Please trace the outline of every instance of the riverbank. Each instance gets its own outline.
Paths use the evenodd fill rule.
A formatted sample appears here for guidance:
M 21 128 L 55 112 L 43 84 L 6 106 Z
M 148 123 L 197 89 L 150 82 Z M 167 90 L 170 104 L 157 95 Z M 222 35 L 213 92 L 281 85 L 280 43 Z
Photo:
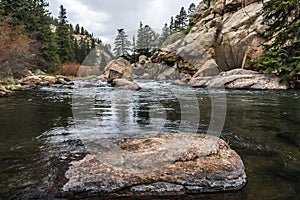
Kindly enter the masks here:
M 173 80 L 174 84 L 183 85 L 199 88 L 217 88 L 234 89 L 257 90 L 276 90 L 299 89 L 299 85 L 293 88 L 289 85 L 281 82 L 277 76 L 266 75 L 253 71 L 249 70 L 237 69 L 221 73 L 220 75 L 214 76 L 199 77 L 190 79 L 186 79 L 185 77 L 176 76 L 174 71 L 169 76 L 165 76 L 166 72 L 171 70 L 166 68 L 165 71 L 158 70 L 159 73 L 149 75 L 149 72 L 141 72 L 141 70 L 137 68 L 133 68 L 133 77 L 136 79 L 149 79 L 161 81 L 165 80 L 168 81 Z M 10 97 L 14 91 L 20 91 L 32 89 L 37 89 L 41 87 L 52 87 L 73 89 L 74 84 L 73 81 L 78 80 L 86 80 L 95 81 L 99 80 L 104 81 L 109 81 L 109 73 L 108 75 L 83 77 L 69 77 L 61 75 L 51 76 L 53 75 L 36 75 L 28 76 L 19 80 L 15 80 L 13 84 L 9 83 L 0 82 L 0 97 Z M 113 78 L 110 82 L 117 87 L 124 89 L 139 89 L 140 87 L 132 82 L 131 79 L 123 78 L 124 74 L 120 72 L 117 78 Z M 121 85 L 116 83 L 123 81 Z M 147 66 L 144 68 L 150 70 Z

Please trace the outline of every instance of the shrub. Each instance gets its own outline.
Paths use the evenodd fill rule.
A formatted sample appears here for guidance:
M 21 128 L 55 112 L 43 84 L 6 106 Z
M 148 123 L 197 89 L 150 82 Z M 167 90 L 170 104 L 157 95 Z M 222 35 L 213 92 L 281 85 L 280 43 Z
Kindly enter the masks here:
M 79 63 L 64 63 L 61 68 L 61 73 L 62 75 L 71 76 L 77 76 L 77 75 L 80 65 Z
M 36 53 L 36 49 L 34 49 L 34 41 L 29 39 L 24 29 L 20 26 L 12 25 L 9 19 L 0 21 L 0 78 L 5 78 L 11 76 L 18 78 L 22 77 L 24 68 L 28 67 L 32 67 L 34 64 L 34 56 Z

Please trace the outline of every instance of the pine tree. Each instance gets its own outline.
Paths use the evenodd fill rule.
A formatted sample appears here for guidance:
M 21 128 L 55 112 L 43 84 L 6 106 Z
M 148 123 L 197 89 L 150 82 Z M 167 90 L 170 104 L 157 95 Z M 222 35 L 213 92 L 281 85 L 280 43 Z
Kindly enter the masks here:
M 132 41 L 132 56 L 134 61 L 138 60 L 137 59 L 137 57 L 136 52 L 137 54 L 136 49 L 137 49 L 136 44 L 136 40 L 135 36 L 133 36 Z
M 174 23 L 174 18 L 172 15 L 170 22 L 170 27 L 169 25 L 170 31 L 171 34 L 175 32 L 176 32 L 175 21 Z
M 75 34 L 79 35 L 80 33 L 80 28 L 79 24 L 76 24 L 74 34 Z
M 60 58 L 62 62 L 67 62 L 72 61 L 74 60 L 73 43 L 71 36 L 72 32 L 70 30 L 70 26 L 69 28 L 68 23 L 66 15 L 66 9 L 65 9 L 62 4 L 60 7 L 60 11 L 58 19 L 59 19 L 59 23 L 57 28 L 58 46 L 58 53 Z
M 54 72 L 58 71 L 58 68 L 60 64 L 59 56 L 58 55 L 58 51 L 55 39 L 55 34 L 52 32 L 50 27 L 52 20 L 50 16 L 50 12 L 46 9 L 49 5 L 48 3 L 43 0 L 34 0 L 33 9 L 33 13 L 35 14 L 35 18 L 33 20 L 33 28 L 32 32 L 35 38 L 40 45 L 39 54 L 39 67 L 45 70 L 50 72 Z
M 195 11 L 196 7 L 197 6 L 193 3 L 191 4 L 190 5 L 188 11 L 188 17 L 191 17 Z
M 175 23 L 175 29 L 178 31 L 183 30 L 187 28 L 188 16 L 184 8 L 185 7 L 182 7 L 179 14 L 177 16 L 176 14 Z
M 85 31 L 84 27 L 81 27 L 80 31 L 80 35 L 84 35 Z
M 162 45 L 171 33 L 170 29 L 167 23 L 166 22 L 163 28 L 162 27 L 162 32 L 159 39 L 159 47 Z
M 128 34 L 127 36 L 124 30 L 125 29 L 117 29 L 118 33 L 115 39 L 114 44 L 115 45 L 114 49 L 114 53 L 116 57 L 123 56 L 125 56 L 129 54 L 130 48 L 131 43 L 130 42 L 128 39 Z
M 140 24 L 137 35 L 136 48 L 139 49 L 143 49 L 145 48 L 144 39 L 145 36 L 144 31 L 143 23 L 141 21 Z
M 33 4 L 32 0 L 2 0 L 1 3 L 2 11 L 1 11 L 3 16 L 11 18 L 11 23 L 17 26 L 23 26 L 27 32 L 30 29 L 31 25 L 32 19 L 34 16 L 34 15 L 31 11 L 31 5 Z
M 265 37 L 271 44 L 266 47 L 266 52 L 264 56 L 259 60 L 254 62 L 254 67 L 262 70 L 266 73 L 276 73 L 280 76 L 283 81 L 289 81 L 294 80 L 300 77 L 300 15 L 299 0 L 275 0 L 271 1 L 264 2 L 264 11 L 265 9 L 264 17 L 265 21 L 268 26 Z
M 159 44 L 159 34 L 157 33 L 148 25 L 143 26 L 142 22 L 141 21 L 137 36 L 137 42 L 136 47 L 137 45 L 137 51 L 139 55 L 142 55 L 151 56 L 154 51 L 158 48 Z

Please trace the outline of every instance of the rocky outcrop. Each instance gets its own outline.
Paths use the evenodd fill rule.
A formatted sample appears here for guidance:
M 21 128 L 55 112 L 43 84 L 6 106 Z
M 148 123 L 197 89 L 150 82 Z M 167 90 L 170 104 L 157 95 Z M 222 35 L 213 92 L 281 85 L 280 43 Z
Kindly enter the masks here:
M 162 63 L 174 68 L 180 73 L 187 74 L 194 78 L 200 77 L 215 76 L 224 71 L 244 67 L 250 70 L 249 60 L 258 58 L 262 52 L 262 47 L 264 40 L 260 35 L 267 29 L 263 24 L 263 5 L 261 1 L 245 1 L 245 2 L 234 0 L 212 0 L 209 5 L 202 1 L 198 6 L 190 21 L 191 31 L 186 35 L 178 33 L 173 35 L 165 42 L 163 46 L 150 60 L 154 63 Z
M 237 153 L 230 149 L 227 143 L 217 137 L 199 134 L 160 134 L 128 139 L 110 139 L 92 142 L 99 148 L 86 156 L 81 160 L 72 162 L 66 174 L 68 181 L 63 188 L 64 192 L 69 195 L 84 196 L 90 196 L 95 195 L 99 196 L 120 195 L 132 196 L 149 195 L 173 195 L 190 194 L 206 192 L 215 192 L 237 190 L 242 188 L 246 183 L 246 176 L 243 163 Z
M 214 88 L 238 89 L 247 89 L 266 90 L 270 90 L 287 89 L 290 87 L 283 83 L 281 83 L 278 77 L 269 76 L 253 71 L 240 69 L 236 69 L 226 72 L 224 72 L 217 76 L 205 77 L 199 77 L 191 79 L 188 84 L 193 87 Z
M 164 80 L 174 80 L 180 78 L 180 76 L 177 70 L 173 67 L 171 67 L 165 64 L 159 63 L 146 63 L 148 64 L 141 65 L 137 65 L 137 66 L 133 68 L 133 78 L 136 79 L 145 79 Z

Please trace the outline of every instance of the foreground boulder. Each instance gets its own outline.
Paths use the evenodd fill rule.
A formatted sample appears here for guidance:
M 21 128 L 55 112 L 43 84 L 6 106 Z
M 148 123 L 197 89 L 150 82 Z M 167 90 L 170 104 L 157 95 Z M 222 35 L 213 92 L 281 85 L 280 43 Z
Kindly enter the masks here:
M 243 163 L 239 156 L 235 151 L 231 150 L 227 143 L 217 137 L 199 134 L 180 134 L 158 134 L 139 138 L 123 139 L 103 139 L 99 141 L 92 141 L 85 145 L 89 147 L 90 153 L 81 160 L 72 163 L 65 175 L 69 181 L 63 187 L 65 195 L 70 196 L 74 195 L 79 196 L 110 196 L 119 195 L 129 196 L 152 195 L 178 195 L 195 193 L 229 191 L 241 189 L 246 183 L 246 176 Z
M 262 74 L 254 71 L 241 69 L 237 69 L 222 73 L 218 76 L 202 77 L 192 78 L 188 84 L 193 87 L 214 88 L 238 89 L 245 89 L 266 90 L 285 90 L 289 88 L 288 84 L 281 83 L 279 78 L 277 77 Z

